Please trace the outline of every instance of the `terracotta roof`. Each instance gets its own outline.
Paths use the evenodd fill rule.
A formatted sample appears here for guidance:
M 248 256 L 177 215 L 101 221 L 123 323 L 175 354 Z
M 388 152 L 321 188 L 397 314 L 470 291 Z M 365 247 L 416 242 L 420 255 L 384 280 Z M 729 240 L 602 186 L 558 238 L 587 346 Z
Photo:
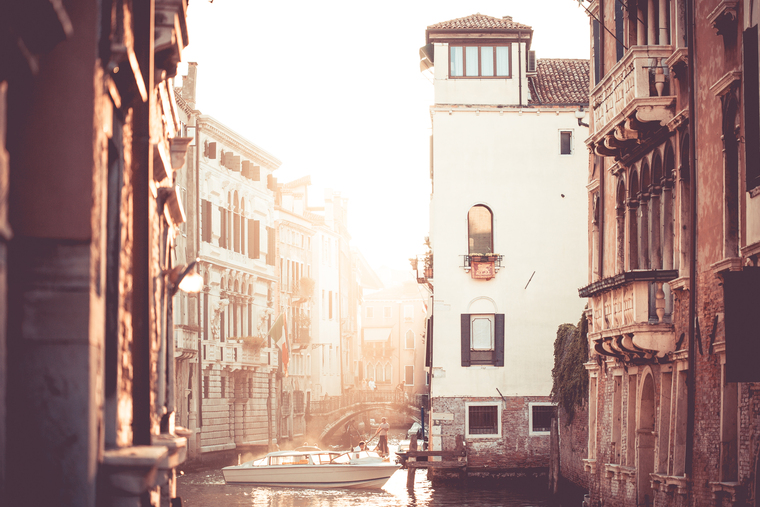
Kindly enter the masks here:
M 518 29 L 531 30 L 530 26 L 519 23 L 513 21 L 511 16 L 505 16 L 501 18 L 489 16 L 478 13 L 472 15 L 438 23 L 427 27 L 428 30 L 446 30 L 481 29 Z
M 589 104 L 589 75 L 590 69 L 589 60 L 573 59 L 538 59 L 536 67 L 536 76 L 529 76 L 529 85 L 531 96 L 530 105 L 549 104 L 553 105 L 570 104 Z

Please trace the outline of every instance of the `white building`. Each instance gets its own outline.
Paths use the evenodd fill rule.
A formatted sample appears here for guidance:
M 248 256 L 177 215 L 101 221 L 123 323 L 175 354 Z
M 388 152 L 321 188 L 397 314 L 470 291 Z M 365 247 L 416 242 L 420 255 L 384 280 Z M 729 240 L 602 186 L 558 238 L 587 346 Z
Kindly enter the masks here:
M 582 142 L 589 132 L 578 121 L 575 112 L 588 103 L 588 60 L 536 60 L 531 47 L 533 29 L 510 19 L 477 14 L 427 27 L 423 66 L 434 67 L 435 104 L 430 108 L 432 127 L 431 174 L 432 181 L 430 238 L 433 254 L 434 290 L 430 435 L 432 449 L 453 449 L 458 436 L 466 441 L 470 466 L 477 467 L 479 462 L 511 469 L 545 467 L 548 463 L 548 427 L 552 410 L 550 400 L 553 345 L 558 325 L 579 320 L 584 304 L 577 300 L 577 289 L 586 282 L 587 233 L 583 225 L 587 207 L 585 184 L 588 156 Z

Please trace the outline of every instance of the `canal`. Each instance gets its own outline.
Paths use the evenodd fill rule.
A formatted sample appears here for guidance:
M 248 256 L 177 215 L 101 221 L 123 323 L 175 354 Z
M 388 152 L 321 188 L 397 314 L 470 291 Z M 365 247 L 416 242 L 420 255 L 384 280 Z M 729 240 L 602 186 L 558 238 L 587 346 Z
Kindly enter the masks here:
M 527 482 L 517 479 L 504 483 L 469 481 L 465 486 L 456 482 L 434 485 L 429 481 L 425 470 L 417 470 L 414 489 L 408 489 L 406 485 L 407 475 L 406 469 L 397 471 L 383 488 L 377 490 L 313 489 L 266 487 L 225 484 L 220 468 L 182 472 L 178 479 L 178 493 L 186 507 L 349 507 L 357 506 L 366 507 L 453 507 L 466 506 L 489 507 L 509 507 L 580 506 L 582 501 L 575 497 L 551 498 L 544 483 Z M 400 435 L 394 435 L 389 439 L 393 451 Z

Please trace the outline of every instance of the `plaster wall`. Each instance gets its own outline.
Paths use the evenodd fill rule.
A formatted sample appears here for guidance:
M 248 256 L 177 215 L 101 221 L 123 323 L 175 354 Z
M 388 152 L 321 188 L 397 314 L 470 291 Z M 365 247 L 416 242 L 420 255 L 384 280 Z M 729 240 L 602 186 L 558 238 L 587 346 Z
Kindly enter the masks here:
M 587 279 L 586 185 L 588 157 L 582 143 L 587 129 L 578 126 L 572 109 L 509 111 L 446 111 L 433 108 L 434 156 L 434 192 L 431 202 L 431 240 L 434 253 L 435 300 L 433 396 L 493 396 L 497 386 L 505 396 L 549 395 L 550 390 L 554 339 L 558 324 L 576 321 L 585 303 L 577 297 L 577 290 Z M 481 312 L 487 306 L 494 313 L 505 313 L 505 367 L 482 366 L 460 367 L 460 314 Z M 494 252 L 503 255 L 502 267 L 492 280 L 474 280 L 463 267 L 463 256 L 468 253 L 467 212 L 475 204 L 485 204 L 493 213 Z M 560 155 L 559 130 L 573 131 L 573 150 L 571 155 Z M 478 311 L 472 311 L 471 305 L 477 300 Z
M 445 43 L 436 43 L 434 47 L 435 57 L 435 104 L 442 104 L 512 105 L 521 104 L 526 105 L 529 99 L 528 82 L 525 72 L 526 43 L 520 43 L 519 52 L 517 43 L 511 44 L 511 51 L 510 64 L 512 77 L 508 79 L 474 79 L 470 78 L 454 79 L 449 79 L 449 45 Z M 522 84 L 517 77 L 520 73 L 519 54 L 523 59 L 522 70 Z M 521 92 L 520 87 L 522 87 L 522 103 L 519 99 Z

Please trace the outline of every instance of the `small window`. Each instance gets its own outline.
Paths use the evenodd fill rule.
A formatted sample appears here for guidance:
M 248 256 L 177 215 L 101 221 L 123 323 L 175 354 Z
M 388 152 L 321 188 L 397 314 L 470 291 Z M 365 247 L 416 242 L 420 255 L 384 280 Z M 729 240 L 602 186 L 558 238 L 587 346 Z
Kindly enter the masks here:
M 373 318 L 374 314 L 374 307 L 367 307 L 366 310 L 366 317 L 369 318 Z
M 207 375 L 203 376 L 203 398 L 208 400 L 209 396 L 209 377 L 210 376 Z
M 556 406 L 549 404 L 530 404 L 530 434 L 548 434 L 551 429 L 551 421 L 554 416 L 555 418 Z
M 404 308 L 404 317 L 405 321 L 409 322 L 413 321 L 414 310 L 414 306 L 412 305 L 405 305 Z
M 221 376 L 220 381 L 220 386 L 221 398 L 226 398 L 226 378 Z
M 383 317 L 386 318 L 391 318 L 391 307 L 387 306 L 383 308 Z
M 572 143 L 573 131 L 560 131 L 560 155 L 572 155 Z
M 469 405 L 467 408 L 467 432 L 469 435 L 490 436 L 495 436 L 499 434 L 499 414 L 497 405 Z
M 487 207 L 482 205 L 477 205 L 472 207 L 468 213 L 468 253 L 471 255 L 493 253 L 492 224 L 493 223 L 491 210 Z
M 414 333 L 411 329 L 406 332 L 405 339 L 405 348 L 408 349 L 414 349 L 415 344 L 414 343 Z

